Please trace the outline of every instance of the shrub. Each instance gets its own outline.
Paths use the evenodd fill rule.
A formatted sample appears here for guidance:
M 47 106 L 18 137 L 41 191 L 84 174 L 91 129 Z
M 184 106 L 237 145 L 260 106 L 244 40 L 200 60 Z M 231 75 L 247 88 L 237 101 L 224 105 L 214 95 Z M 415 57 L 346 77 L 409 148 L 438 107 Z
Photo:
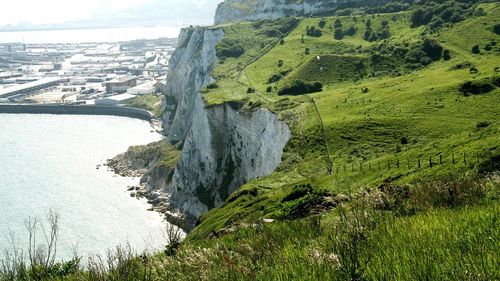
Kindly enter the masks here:
M 279 95 L 298 95 L 312 93 L 317 92 L 321 92 L 323 88 L 322 82 L 318 82 L 308 83 L 301 80 L 296 80 L 290 85 L 288 85 L 284 87 L 279 91 Z
M 324 28 L 326 24 L 326 20 L 325 19 L 321 19 L 318 24 L 318 25 L 320 28 Z
M 493 32 L 498 35 L 500 35 L 500 24 L 495 24 L 493 28 Z
M 342 29 L 341 28 L 337 28 L 336 30 L 335 28 L 334 37 L 337 40 L 342 40 L 344 38 L 344 34 Z
M 272 92 L 272 86 L 268 86 L 266 89 L 267 94 L 268 93 Z
M 277 82 L 283 78 L 283 75 L 279 74 L 273 74 L 268 80 L 267 82 L 269 83 L 273 83 Z
M 307 55 L 311 54 L 310 53 L 310 49 L 309 48 L 305 48 L 304 54 Z
M 482 122 L 478 122 L 476 125 L 476 128 L 478 131 L 484 128 L 485 128 L 489 127 L 490 123 L 485 121 L 480 121 Z
M 322 35 L 322 31 L 319 29 L 317 29 L 313 26 L 309 27 L 307 27 L 306 34 L 311 37 L 321 37 Z
M 474 45 L 476 46 L 473 46 L 471 50 L 473 54 L 480 54 L 480 49 L 479 45 Z
M 460 92 L 462 92 L 466 97 L 470 94 L 476 95 L 478 94 L 482 94 L 491 92 L 495 87 L 495 86 L 487 82 L 483 81 L 466 81 L 460 88 Z
M 283 60 L 279 60 L 277 64 L 278 67 L 282 67 L 284 63 Z
M 354 36 L 357 32 L 357 30 L 355 26 L 350 26 L 344 33 L 346 34 L 344 35 L 350 36 Z
M 451 59 L 450 51 L 447 49 L 446 48 L 443 52 L 443 58 L 446 62 L 447 61 Z
M 207 89 L 214 89 L 218 88 L 218 84 L 214 82 L 215 83 L 212 83 L 207 85 Z
M 340 19 L 336 19 L 335 23 L 334 24 L 334 28 L 336 29 L 341 28 L 343 27 L 342 23 Z
M 232 57 L 237 58 L 244 54 L 245 51 L 243 47 L 236 44 L 235 45 L 229 46 L 218 46 L 216 52 L 218 57 Z
M 285 40 L 283 39 L 280 40 L 280 45 L 284 45 L 285 44 Z
M 435 61 L 440 60 L 442 56 L 443 49 L 442 47 L 436 40 L 432 39 L 425 39 L 423 44 L 422 49 L 427 55 L 430 58 Z
M 255 89 L 250 87 L 247 89 L 247 92 L 248 94 L 255 93 Z

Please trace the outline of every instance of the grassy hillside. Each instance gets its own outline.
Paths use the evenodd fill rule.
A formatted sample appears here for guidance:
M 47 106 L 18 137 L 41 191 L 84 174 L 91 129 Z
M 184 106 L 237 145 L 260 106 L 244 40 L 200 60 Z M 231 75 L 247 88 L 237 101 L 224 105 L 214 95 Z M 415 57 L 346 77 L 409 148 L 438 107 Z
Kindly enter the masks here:
M 272 175 L 248 183 L 229 197 L 223 205 L 203 215 L 185 241 L 168 246 L 164 253 L 138 256 L 122 251 L 86 271 L 71 263 L 58 265 L 45 276 L 62 276 L 68 280 L 393 280 L 499 280 L 500 210 L 499 150 L 500 82 L 500 36 L 493 31 L 500 22 L 500 4 L 495 2 L 475 5 L 450 0 L 439 5 L 425 0 L 422 5 L 403 5 L 396 12 L 370 15 L 354 9 L 352 15 L 320 18 L 294 18 L 219 26 L 225 30 L 225 38 L 217 48 L 218 60 L 214 75 L 216 82 L 202 90 L 207 106 L 238 100 L 247 111 L 266 106 L 289 125 L 293 134 L 284 154 L 282 163 Z M 322 91 L 314 93 L 296 92 L 292 95 L 280 95 L 280 90 L 297 82 L 322 84 Z M 420 8 L 428 12 L 429 17 L 419 16 Z

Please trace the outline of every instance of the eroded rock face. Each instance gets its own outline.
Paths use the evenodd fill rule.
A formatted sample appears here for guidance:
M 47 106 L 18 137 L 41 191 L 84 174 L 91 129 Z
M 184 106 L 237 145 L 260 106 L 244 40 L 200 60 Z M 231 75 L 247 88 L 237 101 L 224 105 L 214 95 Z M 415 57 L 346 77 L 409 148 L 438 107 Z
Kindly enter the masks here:
M 163 121 L 163 126 L 168 138 L 172 142 L 183 142 L 192 122 L 194 103 L 202 86 L 211 83 L 213 80 L 211 73 L 216 61 L 216 46 L 223 38 L 224 34 L 222 29 L 213 29 L 198 27 L 180 30 L 178 47 L 169 62 L 169 75 L 167 79 L 167 84 L 165 104 L 165 111 L 162 117 Z
M 215 18 L 215 24 L 220 24 L 232 22 L 247 21 L 252 21 L 266 19 L 275 19 L 290 16 L 325 16 L 330 15 L 342 5 L 352 5 L 357 3 L 376 4 L 382 3 L 388 1 L 374 0 L 226 0 L 218 6 Z
M 286 123 L 279 121 L 275 115 L 266 109 L 260 109 L 251 112 L 240 110 L 238 103 L 227 103 L 220 105 L 206 107 L 200 90 L 203 86 L 213 82 L 211 74 L 216 62 L 216 46 L 224 36 L 222 29 L 197 27 L 183 30 L 180 35 L 179 46 L 170 60 L 166 94 L 165 111 L 162 117 L 167 140 L 182 150 L 181 157 L 170 179 L 160 177 L 167 173 L 157 173 L 153 170 L 147 174 L 146 187 L 149 193 L 161 194 L 168 202 L 161 201 L 159 206 L 184 217 L 188 229 L 200 215 L 212 208 L 220 205 L 231 193 L 250 180 L 271 174 L 280 163 L 284 148 L 291 136 L 291 132 Z

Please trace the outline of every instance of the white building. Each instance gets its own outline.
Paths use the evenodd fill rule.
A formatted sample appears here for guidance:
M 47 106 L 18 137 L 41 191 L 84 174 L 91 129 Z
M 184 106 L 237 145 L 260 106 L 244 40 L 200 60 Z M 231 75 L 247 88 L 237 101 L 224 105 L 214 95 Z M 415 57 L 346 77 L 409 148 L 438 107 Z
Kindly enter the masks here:
M 116 95 L 98 99 L 95 102 L 96 105 L 114 106 L 118 105 L 123 104 L 128 101 L 137 97 L 138 96 L 127 94 L 118 94 L 120 95 Z

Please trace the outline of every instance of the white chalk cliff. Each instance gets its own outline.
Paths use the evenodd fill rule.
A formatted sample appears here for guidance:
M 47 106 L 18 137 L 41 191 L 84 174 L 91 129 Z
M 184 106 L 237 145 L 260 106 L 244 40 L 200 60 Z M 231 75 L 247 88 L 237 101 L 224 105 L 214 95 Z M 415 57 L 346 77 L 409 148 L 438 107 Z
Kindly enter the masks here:
M 168 208 L 183 215 L 191 223 L 202 214 L 212 208 L 221 205 L 229 195 L 250 180 L 271 174 L 280 163 L 284 148 L 291 136 L 290 129 L 271 112 L 263 108 L 250 112 L 241 110 L 239 103 L 228 103 L 207 107 L 204 102 L 200 89 L 213 81 L 211 73 L 216 63 L 216 46 L 224 36 L 223 29 L 196 27 L 182 30 L 177 48 L 170 61 L 163 120 L 164 127 L 168 140 L 182 150 L 181 157 L 174 171 L 150 172 L 145 179 L 148 190 L 155 198 L 168 198 Z
M 347 7 L 358 4 L 371 5 L 376 5 L 388 1 L 378 0 L 227 0 L 219 4 L 215 16 L 215 24 L 219 24 L 243 21 L 253 21 L 265 19 L 276 19 L 288 16 L 301 16 L 305 17 L 316 16 L 325 16 L 332 15 L 334 11 L 340 8 Z

